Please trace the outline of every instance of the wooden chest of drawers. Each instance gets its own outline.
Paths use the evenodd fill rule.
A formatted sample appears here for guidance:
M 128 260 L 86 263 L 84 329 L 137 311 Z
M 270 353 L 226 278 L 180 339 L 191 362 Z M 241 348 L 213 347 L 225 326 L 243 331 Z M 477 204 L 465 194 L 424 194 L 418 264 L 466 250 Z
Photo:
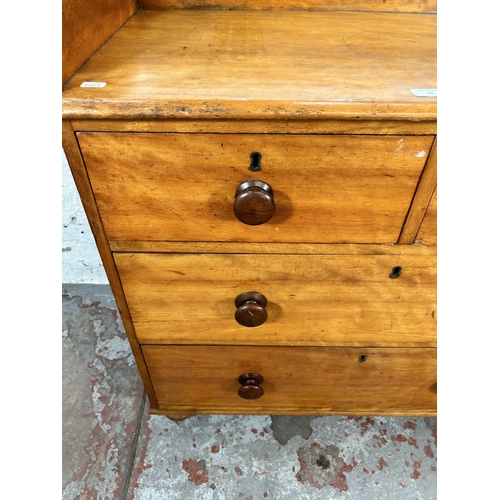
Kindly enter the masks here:
M 134 14 L 67 82 L 63 90 L 63 144 L 113 290 L 153 411 L 176 419 L 200 413 L 347 415 L 435 415 L 436 409 L 436 99 L 411 90 L 435 88 L 435 17 L 418 2 L 398 10 L 411 12 L 355 12 L 356 1 L 344 12 L 327 3 L 316 10 L 175 10 L 176 4 L 145 1 L 137 12 L 135 2 L 124 2 L 128 10 L 119 20 L 107 21 L 110 34 Z

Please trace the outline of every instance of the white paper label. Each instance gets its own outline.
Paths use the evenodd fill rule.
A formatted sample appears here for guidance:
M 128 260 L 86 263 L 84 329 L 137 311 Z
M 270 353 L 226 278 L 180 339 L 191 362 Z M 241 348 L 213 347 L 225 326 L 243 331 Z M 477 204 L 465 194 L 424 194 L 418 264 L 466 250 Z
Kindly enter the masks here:
M 413 94 L 418 97 L 437 97 L 437 89 L 410 89 Z
M 90 87 L 101 88 L 105 86 L 106 86 L 106 82 L 84 82 L 79 86 L 82 87 Z

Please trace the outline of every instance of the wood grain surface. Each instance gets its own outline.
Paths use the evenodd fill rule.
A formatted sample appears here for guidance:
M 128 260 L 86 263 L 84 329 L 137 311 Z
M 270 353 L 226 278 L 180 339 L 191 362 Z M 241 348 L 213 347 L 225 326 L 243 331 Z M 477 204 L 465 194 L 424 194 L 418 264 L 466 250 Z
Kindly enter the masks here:
M 435 0 L 321 0 L 204 0 L 138 0 L 143 9 L 180 9 L 184 8 L 228 10 L 342 10 L 365 11 L 404 12 L 435 12 L 437 7 Z
M 383 137 L 369 136 L 307 136 L 240 134 L 201 135 L 187 134 L 120 134 L 78 133 L 79 141 L 107 235 L 110 240 L 228 241 L 269 242 L 395 243 L 398 239 L 433 138 L 426 136 Z M 233 211 L 236 189 L 246 179 L 260 179 L 273 188 L 276 211 L 270 221 L 259 226 L 250 226 L 238 221 Z M 256 151 L 262 154 L 262 169 L 258 172 L 249 171 L 250 154 Z
M 297 121 L 287 120 L 219 120 L 215 119 L 205 120 L 175 119 L 153 120 L 120 120 L 91 119 L 87 120 L 71 120 L 73 127 L 75 131 L 109 132 L 200 133 L 260 133 L 313 134 L 359 135 L 366 134 L 389 135 L 435 135 L 437 131 L 437 121 L 406 121 L 373 120 L 369 121 L 355 119 L 351 121 L 345 120 L 301 120 Z
M 102 44 L 120 28 L 137 9 L 137 0 L 62 0 L 62 86 L 66 83 L 73 75 Z
M 427 209 L 437 185 L 437 140 L 435 140 L 429 153 L 427 161 L 420 180 L 406 220 L 399 238 L 398 243 L 404 245 L 413 244 L 417 236 L 417 234 L 426 214 Z
M 116 268 L 109 245 L 95 201 L 94 197 L 84 165 L 75 135 L 70 122 L 63 120 L 62 129 L 62 140 L 65 153 L 90 226 L 95 239 L 98 251 L 105 269 L 107 277 L 118 307 L 122 321 L 144 385 L 152 408 L 157 408 L 158 404 L 151 383 L 146 365 L 136 336 L 134 327 Z
M 436 349 L 406 349 L 279 347 L 179 346 L 142 346 L 161 409 L 177 413 L 202 412 L 287 414 L 298 412 L 302 414 L 367 414 L 376 415 L 427 414 L 436 412 Z M 245 400 L 238 396 L 238 376 L 250 372 L 258 373 L 265 379 L 261 385 L 265 395 L 255 400 Z M 365 356 L 365 362 L 359 362 L 360 356 Z
M 436 345 L 436 256 L 402 255 L 358 256 L 313 255 L 127 254 L 114 253 L 114 256 L 138 338 L 141 343 L 162 344 L 306 345 L 329 346 L 432 347 Z M 259 292 L 267 298 L 268 320 L 259 327 L 250 328 L 239 325 L 235 319 L 235 300 L 238 295 L 249 291 Z M 395 280 L 388 277 L 396 266 L 402 266 L 401 276 Z
M 274 243 L 245 243 L 223 242 L 179 242 L 157 241 L 109 241 L 110 247 L 115 252 L 178 253 L 185 253 L 222 254 L 226 253 L 237 254 L 286 254 L 309 255 L 397 255 L 434 256 L 437 249 L 421 245 L 398 245 L 356 244 L 320 244 Z
M 433 195 L 430 203 L 427 209 L 425 216 L 421 225 L 416 239 L 417 243 L 424 244 L 433 245 L 437 245 L 437 188 Z
M 315 119 L 436 120 L 436 98 L 414 97 L 412 88 L 436 88 L 436 15 L 430 14 L 343 12 L 254 12 L 163 10 L 147 10 L 136 13 L 88 62 L 65 87 L 63 94 L 63 117 L 68 119 L 99 118 L 153 119 L 157 118 L 272 119 Z M 80 88 L 83 81 L 107 82 L 104 88 Z

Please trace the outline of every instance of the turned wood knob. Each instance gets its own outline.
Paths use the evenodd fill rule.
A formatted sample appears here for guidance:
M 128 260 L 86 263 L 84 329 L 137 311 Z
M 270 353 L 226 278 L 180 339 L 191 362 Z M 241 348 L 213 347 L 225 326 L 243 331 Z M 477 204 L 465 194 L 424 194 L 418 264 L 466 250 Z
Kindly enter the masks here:
M 260 225 L 270 220 L 275 212 L 275 205 L 273 197 L 273 189 L 266 183 L 259 180 L 248 180 L 239 185 L 236 192 L 233 209 L 236 216 L 240 221 L 248 225 Z
M 267 319 L 268 315 L 266 310 L 267 300 L 265 296 L 257 292 L 243 292 L 235 300 L 236 309 L 235 316 L 236 321 L 241 325 L 247 327 L 254 327 L 263 324 Z
M 264 380 L 262 376 L 258 374 L 254 373 L 241 374 L 238 380 L 241 385 L 238 391 L 238 394 L 241 398 L 249 400 L 257 399 L 263 396 L 264 392 L 263 388 L 259 386 Z

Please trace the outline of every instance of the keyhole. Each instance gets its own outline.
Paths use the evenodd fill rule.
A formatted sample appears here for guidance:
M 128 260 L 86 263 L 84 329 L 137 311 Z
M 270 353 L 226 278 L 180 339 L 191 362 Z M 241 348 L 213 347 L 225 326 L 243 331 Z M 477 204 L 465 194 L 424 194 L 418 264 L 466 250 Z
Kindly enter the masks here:
M 259 152 L 253 152 L 250 154 L 251 162 L 249 169 L 252 171 L 256 172 L 261 170 L 261 164 L 260 164 L 262 156 Z
M 393 268 L 391 273 L 389 276 L 390 278 L 395 279 L 400 277 L 402 271 L 402 267 L 401 266 L 397 266 Z

